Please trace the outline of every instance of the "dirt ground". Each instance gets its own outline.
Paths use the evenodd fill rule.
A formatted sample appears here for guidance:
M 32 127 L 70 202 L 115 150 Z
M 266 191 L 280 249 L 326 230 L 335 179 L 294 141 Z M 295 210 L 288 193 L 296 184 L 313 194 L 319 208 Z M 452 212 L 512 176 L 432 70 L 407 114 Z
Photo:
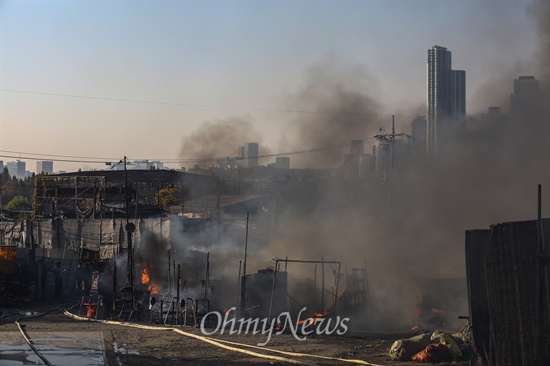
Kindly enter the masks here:
M 0 317 L 0 332 L 18 337 L 19 333 L 15 320 L 23 316 L 32 315 L 40 315 L 47 310 L 53 310 L 45 315 L 23 319 L 19 322 L 24 325 L 26 332 L 31 339 L 40 332 L 65 332 L 70 335 L 79 332 L 90 332 L 99 335 L 104 348 L 103 356 L 107 365 L 203 365 L 218 366 L 306 364 L 311 365 L 348 365 L 363 364 L 386 365 L 413 365 L 413 362 L 392 362 L 387 353 L 394 340 L 403 337 L 398 335 L 347 334 L 343 336 L 327 336 L 309 335 L 304 341 L 299 341 L 291 334 L 274 335 L 266 347 L 256 347 L 256 344 L 265 342 L 266 334 L 213 334 L 206 339 L 199 328 L 187 326 L 163 326 L 144 322 L 132 324 L 151 329 L 136 328 L 123 323 L 115 324 L 76 320 L 55 309 L 69 308 L 68 304 L 56 304 L 52 303 L 21 309 L 0 309 L 3 313 Z M 446 363 L 450 365 L 467 366 L 468 361 Z M 73 308 L 70 313 L 78 314 L 78 308 Z M 0 352 L 0 366 L 2 363 L 2 356 Z M 178 329 L 180 333 L 170 329 Z M 278 353 L 274 351 L 282 351 L 286 353 Z

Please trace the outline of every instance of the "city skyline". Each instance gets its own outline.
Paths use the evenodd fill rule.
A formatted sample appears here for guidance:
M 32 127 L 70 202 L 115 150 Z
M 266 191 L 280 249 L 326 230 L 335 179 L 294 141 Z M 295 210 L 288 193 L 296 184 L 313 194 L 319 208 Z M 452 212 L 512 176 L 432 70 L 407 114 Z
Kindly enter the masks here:
M 466 72 L 463 70 L 452 70 L 452 52 L 445 47 L 436 45 L 428 50 L 427 73 L 427 109 L 426 113 L 427 123 L 427 133 L 426 137 L 427 147 L 427 153 L 431 158 L 435 158 L 441 145 L 448 141 L 455 134 L 459 131 L 458 127 L 460 123 L 464 121 L 466 116 Z
M 197 3 L 20 3 L 0 1 L 1 81 L 0 150 L 17 152 L 65 155 L 57 160 L 72 160 L 66 156 L 105 158 L 114 163 L 126 155 L 133 160 L 145 159 L 154 160 L 192 158 L 185 140 L 206 125 L 214 125 L 236 120 L 248 122 L 240 142 L 258 141 L 270 154 L 328 145 L 324 139 L 306 141 L 296 127 L 300 122 L 313 124 L 318 117 L 336 116 L 339 121 L 356 112 L 365 125 L 341 136 L 328 132 L 336 144 L 351 139 L 369 139 L 382 127 L 388 128 L 393 114 L 398 129 L 408 131 L 410 123 L 416 116 L 426 114 L 425 50 L 434 44 L 444 45 L 454 52 L 456 65 L 468 72 L 467 100 L 469 114 L 485 111 L 487 107 L 501 104 L 510 90 L 494 86 L 495 78 L 515 79 L 521 75 L 537 75 L 536 54 L 538 40 L 533 18 L 533 3 L 518 2 L 440 3 L 329 2 L 267 3 L 219 2 Z M 328 101 L 337 99 L 323 93 L 340 91 L 367 101 L 362 108 L 335 106 Z M 104 163 L 55 161 L 56 169 L 70 171 L 89 164 L 98 169 L 104 168 Z M 502 51 L 511 46 L 516 50 L 514 55 Z M 439 17 L 452 12 L 456 17 Z M 18 158 L 1 156 L 4 161 Z

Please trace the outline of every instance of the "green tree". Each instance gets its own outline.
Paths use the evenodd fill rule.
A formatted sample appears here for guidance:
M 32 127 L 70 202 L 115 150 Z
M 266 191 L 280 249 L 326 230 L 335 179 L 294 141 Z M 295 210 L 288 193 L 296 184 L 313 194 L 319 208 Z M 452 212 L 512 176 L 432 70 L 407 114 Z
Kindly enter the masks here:
M 30 216 L 32 208 L 32 202 L 26 197 L 22 195 L 19 195 L 15 197 L 4 206 L 4 210 L 5 210 L 9 217 L 23 219 L 27 218 Z
M 164 211 L 168 210 L 170 206 L 180 205 L 183 201 L 186 196 L 186 191 L 183 186 L 179 185 L 180 186 L 175 186 L 164 188 L 159 190 L 157 197 L 160 206 Z
M 9 181 L 10 180 L 10 176 L 9 171 L 7 167 L 8 166 L 4 166 L 4 168 L 0 177 L 0 183 L 3 184 Z

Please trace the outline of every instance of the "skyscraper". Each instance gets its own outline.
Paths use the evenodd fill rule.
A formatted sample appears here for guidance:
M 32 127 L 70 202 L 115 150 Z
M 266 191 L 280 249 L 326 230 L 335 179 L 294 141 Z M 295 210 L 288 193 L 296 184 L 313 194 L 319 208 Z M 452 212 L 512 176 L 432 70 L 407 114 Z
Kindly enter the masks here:
M 47 174 L 53 174 L 53 161 L 37 161 L 36 164 L 36 174 L 42 174 L 40 173 Z
M 516 119 L 540 112 L 538 110 L 542 104 L 542 96 L 540 89 L 539 81 L 533 76 L 520 76 L 519 78 L 514 80 L 513 88 L 513 92 L 510 96 L 510 111 L 513 118 Z
M 465 71 L 461 70 L 452 70 L 451 53 L 448 49 L 437 45 L 428 50 L 427 75 L 427 124 L 426 145 L 428 155 L 434 157 L 437 153 L 438 147 L 447 142 L 457 130 L 464 118 L 466 113 L 465 100 Z
M 416 159 L 421 159 L 425 156 L 426 150 L 427 124 L 425 116 L 417 116 L 411 123 L 412 146 L 411 149 Z
M 11 177 L 15 177 L 19 179 L 24 179 L 26 174 L 26 163 L 22 161 L 18 160 L 13 162 L 8 162 L 7 165 L 8 170 Z
M 424 146 L 426 142 L 426 132 L 427 124 L 425 116 L 417 116 L 411 123 L 411 133 L 414 140 L 414 145 Z
M 258 143 L 250 142 L 252 143 L 245 143 L 243 151 L 244 154 L 243 157 L 245 160 L 246 167 L 250 168 L 257 167 L 258 165 L 258 156 L 259 152 Z

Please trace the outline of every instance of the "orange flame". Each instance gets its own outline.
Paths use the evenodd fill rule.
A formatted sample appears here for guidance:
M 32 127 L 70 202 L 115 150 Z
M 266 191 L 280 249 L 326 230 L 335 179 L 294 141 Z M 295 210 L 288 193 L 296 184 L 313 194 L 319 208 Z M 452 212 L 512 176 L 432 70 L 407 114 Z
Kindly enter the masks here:
M 301 320 L 296 324 L 300 325 L 303 324 L 309 319 L 315 319 L 324 317 L 329 314 L 326 311 L 322 313 L 318 313 L 314 312 L 314 315 L 312 317 L 302 320 Z M 310 325 L 314 323 L 309 324 Z
M 148 287 L 148 291 L 149 290 L 151 294 L 158 294 L 160 289 L 160 286 L 156 284 L 152 283 L 154 284 L 152 284 Z
M 150 279 L 149 274 L 149 269 L 146 267 L 144 267 L 142 271 L 141 278 L 142 284 L 148 284 Z

